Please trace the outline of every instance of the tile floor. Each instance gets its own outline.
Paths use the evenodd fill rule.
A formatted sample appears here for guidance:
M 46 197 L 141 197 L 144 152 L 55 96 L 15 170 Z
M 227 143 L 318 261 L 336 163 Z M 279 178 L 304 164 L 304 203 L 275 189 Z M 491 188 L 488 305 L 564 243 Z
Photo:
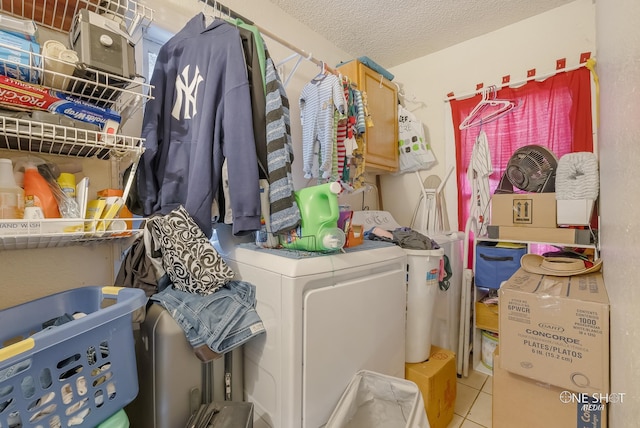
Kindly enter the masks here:
M 492 377 L 471 369 L 469 376 L 465 378 L 458 378 L 457 383 L 457 394 L 454 412 L 454 416 L 447 428 L 492 428 Z

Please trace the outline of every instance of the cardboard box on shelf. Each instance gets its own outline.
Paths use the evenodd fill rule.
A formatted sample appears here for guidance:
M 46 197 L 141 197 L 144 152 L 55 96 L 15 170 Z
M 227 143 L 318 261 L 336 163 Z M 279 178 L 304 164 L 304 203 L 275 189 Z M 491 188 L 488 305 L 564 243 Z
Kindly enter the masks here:
M 566 244 L 589 245 L 594 241 L 591 230 L 585 229 L 561 228 L 554 227 L 552 228 L 526 227 L 506 226 L 497 226 L 491 225 L 487 227 L 488 237 L 491 239 L 543 242 Z
M 446 428 L 453 418 L 457 387 L 457 374 L 455 353 L 432 345 L 428 361 L 420 363 L 405 363 L 405 379 L 412 381 L 417 384 L 422 394 L 429 424 L 431 428 Z
M 595 201 L 587 199 L 581 199 L 577 200 L 556 200 L 557 212 L 557 225 L 589 225 L 591 222 Z
M 499 291 L 499 311 L 501 358 L 501 367 L 511 372 L 573 391 L 589 393 L 609 393 L 609 301 L 601 272 L 582 275 L 563 277 L 533 274 L 521 269 L 503 284 Z
M 490 224 L 497 226 L 515 226 L 553 228 L 557 226 L 556 219 L 556 200 L 555 193 L 515 193 L 511 194 L 493 194 L 491 201 L 491 219 Z
M 502 356 L 499 347 L 494 354 L 493 360 L 492 395 L 492 428 L 512 428 L 516 426 L 523 428 L 545 428 L 552 427 L 575 428 L 607 428 L 607 399 L 601 400 L 585 394 L 574 393 L 570 391 L 508 372 L 501 367 Z
M 478 301 L 475 303 L 476 317 L 476 327 L 484 330 L 488 330 L 494 332 L 499 332 L 499 311 L 498 304 L 492 303 L 486 303 L 482 301 Z

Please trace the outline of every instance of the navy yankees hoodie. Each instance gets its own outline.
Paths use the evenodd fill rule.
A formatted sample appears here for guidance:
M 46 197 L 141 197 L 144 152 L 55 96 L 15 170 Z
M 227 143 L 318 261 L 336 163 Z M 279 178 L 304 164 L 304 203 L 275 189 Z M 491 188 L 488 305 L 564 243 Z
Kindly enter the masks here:
M 260 229 L 260 211 L 258 167 L 252 123 L 252 109 L 245 61 L 238 29 L 219 18 L 205 28 L 205 16 L 201 13 L 190 20 L 185 27 L 160 48 L 151 80 L 153 98 L 146 103 L 141 137 L 145 138 L 145 150 L 140 161 L 137 179 L 138 189 L 145 216 L 157 213 L 166 214 L 182 204 L 208 237 L 212 235 L 211 203 L 221 193 L 222 164 L 226 158 L 229 175 L 229 189 L 233 219 L 233 231 L 235 235 Z

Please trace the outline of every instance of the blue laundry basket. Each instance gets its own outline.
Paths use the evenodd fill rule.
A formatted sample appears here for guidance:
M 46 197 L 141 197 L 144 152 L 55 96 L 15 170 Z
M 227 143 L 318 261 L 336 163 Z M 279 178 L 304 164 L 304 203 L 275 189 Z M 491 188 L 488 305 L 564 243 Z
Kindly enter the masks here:
M 2 427 L 25 427 L 41 428 L 78 426 L 95 427 L 119 411 L 136 397 L 138 390 L 136 364 L 132 326 L 132 313 L 146 303 L 147 299 L 142 289 L 95 286 L 69 290 L 0 311 L 0 423 Z M 49 326 L 51 320 L 78 313 L 82 317 L 54 326 Z

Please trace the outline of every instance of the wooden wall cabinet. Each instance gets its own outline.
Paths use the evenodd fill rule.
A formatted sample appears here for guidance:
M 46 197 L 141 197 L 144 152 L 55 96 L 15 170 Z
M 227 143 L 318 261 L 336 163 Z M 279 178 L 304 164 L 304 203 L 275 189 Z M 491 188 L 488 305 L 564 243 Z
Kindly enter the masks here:
M 398 103 L 397 92 L 397 86 L 382 76 L 377 72 L 367 67 L 356 59 L 338 67 L 339 72 L 349 77 L 352 82 L 356 84 L 359 90 L 366 92 L 369 112 L 373 123 L 373 127 L 367 127 L 364 135 L 365 145 L 365 171 L 376 174 L 388 172 L 394 172 L 398 170 L 398 124 L 397 107 Z

